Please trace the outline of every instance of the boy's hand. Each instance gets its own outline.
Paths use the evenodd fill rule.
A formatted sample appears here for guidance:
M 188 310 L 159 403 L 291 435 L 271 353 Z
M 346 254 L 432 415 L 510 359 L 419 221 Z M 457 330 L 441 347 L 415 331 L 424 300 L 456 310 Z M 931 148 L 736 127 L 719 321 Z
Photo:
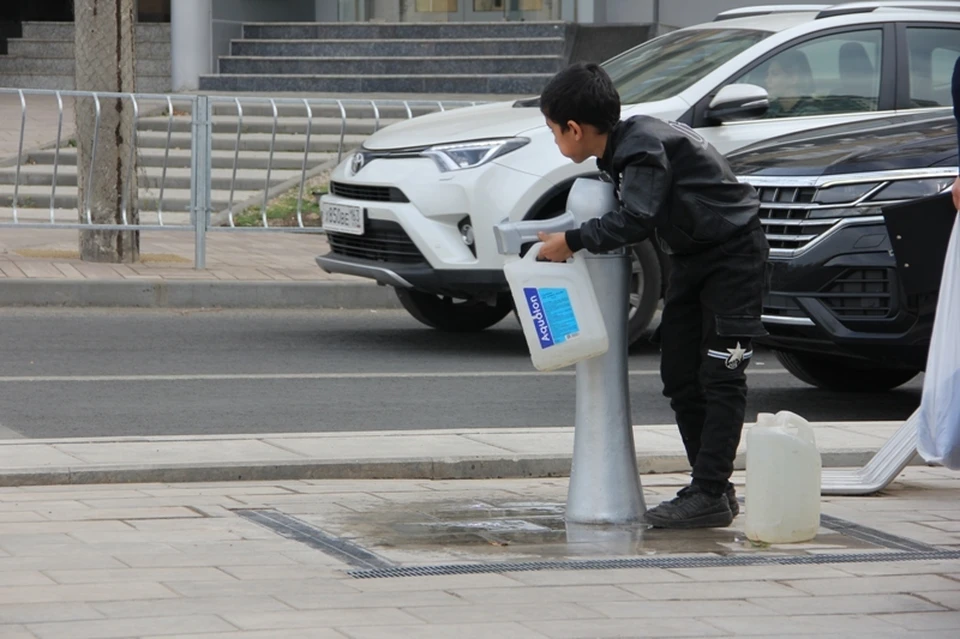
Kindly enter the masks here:
M 954 183 L 952 188 L 952 192 L 953 202 L 955 207 L 960 212 L 960 176 Z
M 548 234 L 541 231 L 538 235 L 539 240 L 545 245 L 540 248 L 539 256 L 547 260 L 555 262 L 564 262 L 572 256 L 573 252 L 568 247 L 564 233 L 554 233 Z

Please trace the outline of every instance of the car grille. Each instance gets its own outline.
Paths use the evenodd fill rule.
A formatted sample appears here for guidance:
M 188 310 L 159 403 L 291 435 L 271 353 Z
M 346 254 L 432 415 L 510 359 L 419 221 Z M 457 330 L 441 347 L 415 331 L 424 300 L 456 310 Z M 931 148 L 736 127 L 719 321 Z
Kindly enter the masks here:
M 756 187 L 761 201 L 759 215 L 771 249 L 796 250 L 805 246 L 836 224 L 833 220 L 809 219 L 816 187 Z
M 892 313 L 892 297 L 891 292 L 893 275 L 889 269 L 852 269 L 846 271 L 831 283 L 825 292 L 817 294 L 837 317 L 848 319 L 886 317 Z
M 330 193 L 342 198 L 355 200 L 379 202 L 410 202 L 404 194 L 399 188 L 390 187 L 351 184 L 340 182 L 330 182 Z
M 400 225 L 394 222 L 375 220 L 367 220 L 364 235 L 356 235 L 328 232 L 327 237 L 333 253 L 342 256 L 376 261 L 409 264 L 426 263 L 424 257 Z
M 763 314 L 768 316 L 787 317 L 806 317 L 806 315 L 800 308 L 794 299 L 786 295 L 774 294 L 769 294 L 764 300 Z

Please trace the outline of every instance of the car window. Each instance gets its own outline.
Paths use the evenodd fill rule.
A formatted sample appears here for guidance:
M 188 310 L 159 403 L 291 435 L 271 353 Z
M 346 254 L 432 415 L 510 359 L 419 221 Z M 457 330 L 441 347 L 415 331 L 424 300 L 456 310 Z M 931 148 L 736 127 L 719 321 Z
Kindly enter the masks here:
M 778 118 L 856 112 L 877 111 L 879 102 L 883 33 L 881 28 L 828 35 L 810 40 L 781 52 L 738 78 L 733 82 L 754 84 L 766 88 L 770 97 L 770 107 L 764 118 Z
M 951 90 L 951 82 L 953 70 L 960 51 L 960 29 L 915 27 L 908 27 L 906 31 L 909 77 L 908 75 L 910 106 L 920 108 L 925 107 L 948 106 L 952 105 Z
M 676 31 L 636 47 L 602 64 L 614 83 L 624 104 L 635 104 L 669 98 L 684 90 L 733 57 L 769 36 L 770 32 L 753 30 L 724 28 Z

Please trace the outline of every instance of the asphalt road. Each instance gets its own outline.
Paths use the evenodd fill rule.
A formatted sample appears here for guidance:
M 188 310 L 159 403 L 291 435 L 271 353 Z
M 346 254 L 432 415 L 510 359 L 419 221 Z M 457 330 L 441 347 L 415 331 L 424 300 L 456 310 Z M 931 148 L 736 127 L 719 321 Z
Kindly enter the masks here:
M 381 311 L 228 311 L 0 309 L 0 438 L 27 437 L 33 438 L 495 427 L 570 426 L 574 410 L 574 378 L 571 371 L 543 375 L 533 370 L 520 329 L 511 316 L 494 329 L 475 335 L 445 335 L 422 327 L 403 312 Z M 922 377 L 893 392 L 864 395 L 835 394 L 805 386 L 784 371 L 770 352 L 758 352 L 750 366 L 748 420 L 762 411 L 792 410 L 812 420 L 905 419 L 919 403 Z M 632 411 L 636 425 L 673 423 L 667 400 L 660 395 L 659 354 L 651 345 L 635 348 L 630 358 Z

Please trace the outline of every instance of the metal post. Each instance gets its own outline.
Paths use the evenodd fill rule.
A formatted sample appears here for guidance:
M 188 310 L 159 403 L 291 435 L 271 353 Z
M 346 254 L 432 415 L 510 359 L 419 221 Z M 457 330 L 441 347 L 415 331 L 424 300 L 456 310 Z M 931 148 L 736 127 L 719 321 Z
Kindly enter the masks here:
M 192 135 L 191 184 L 191 218 L 195 231 L 195 270 L 205 269 L 206 248 L 205 243 L 207 226 L 209 222 L 211 195 L 211 165 L 212 159 L 211 108 L 208 96 L 200 95 L 195 98 L 193 113 Z
M 604 318 L 609 344 L 607 352 L 600 356 L 576 364 L 576 401 L 574 450 L 566 509 L 566 521 L 575 524 L 625 524 L 639 521 L 646 510 L 636 460 L 628 388 L 627 345 L 628 296 L 631 268 L 629 256 L 623 250 L 613 253 L 595 255 L 583 253 Z M 614 208 L 616 201 L 611 183 L 581 177 L 574 184 L 567 201 L 567 213 L 557 218 L 513 223 L 504 221 L 494 228 L 500 254 L 519 253 L 523 244 L 536 241 L 538 231 L 555 232 L 575 227 Z
M 576 409 L 574 450 L 566 509 L 566 521 L 584 524 L 629 523 L 639 521 L 646 510 L 637 467 L 629 397 L 627 355 L 627 334 L 629 286 L 631 273 L 631 261 L 625 250 L 596 255 L 583 253 L 603 316 L 610 346 L 604 355 L 579 362 L 576 366 Z M 614 209 L 617 205 L 612 184 L 595 180 L 576 180 L 567 201 L 567 210 L 573 213 L 577 226 Z
M 631 270 L 630 258 L 623 250 L 616 254 L 584 256 L 603 315 L 609 342 L 608 352 L 600 356 L 579 362 L 576 366 L 576 409 L 574 449 L 566 509 L 566 521 L 585 524 L 626 523 L 639 520 L 645 509 L 636 461 L 628 387 L 627 352 L 627 332 L 629 285 Z

